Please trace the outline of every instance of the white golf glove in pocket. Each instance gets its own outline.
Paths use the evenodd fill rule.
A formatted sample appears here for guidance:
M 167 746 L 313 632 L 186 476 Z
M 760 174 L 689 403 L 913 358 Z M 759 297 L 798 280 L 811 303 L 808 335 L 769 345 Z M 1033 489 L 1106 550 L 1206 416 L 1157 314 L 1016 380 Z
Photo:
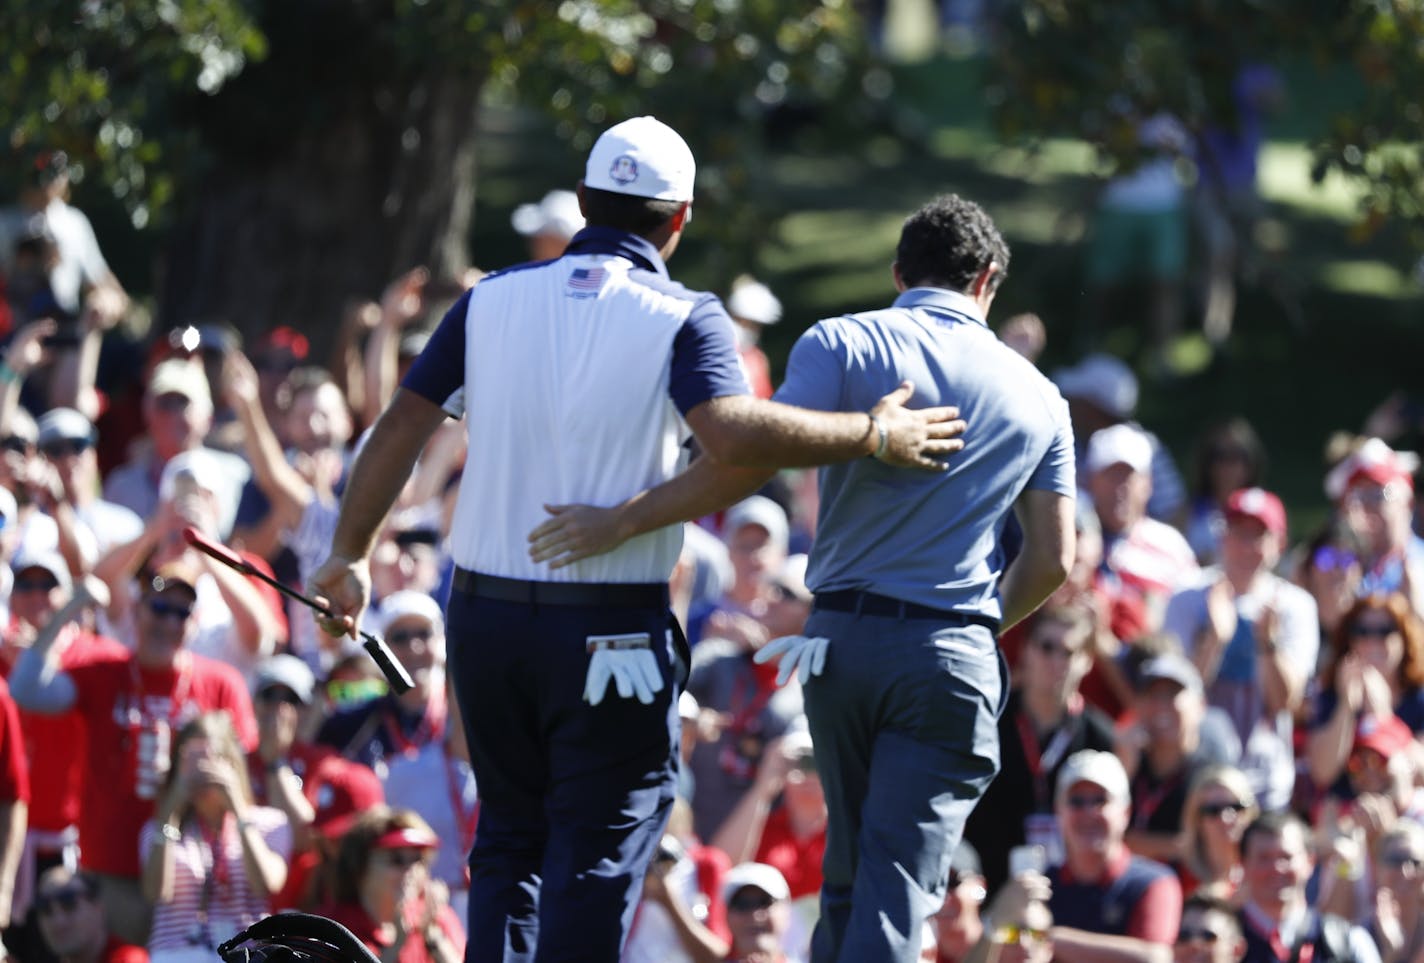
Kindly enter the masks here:
M 824 668 L 829 638 L 811 637 L 793 635 L 773 639 L 754 654 L 754 661 L 762 665 L 780 657 L 780 667 L 776 681 L 777 686 L 785 685 L 793 673 L 797 674 L 801 683 L 806 684 L 812 676 L 820 675 Z
M 597 705 L 604 699 L 610 680 L 614 685 L 620 698 L 636 697 L 642 704 L 651 704 L 656 693 L 662 690 L 665 684 L 650 645 L 650 636 L 647 632 L 631 634 L 588 637 L 585 644 L 590 656 L 583 699 L 590 705 Z

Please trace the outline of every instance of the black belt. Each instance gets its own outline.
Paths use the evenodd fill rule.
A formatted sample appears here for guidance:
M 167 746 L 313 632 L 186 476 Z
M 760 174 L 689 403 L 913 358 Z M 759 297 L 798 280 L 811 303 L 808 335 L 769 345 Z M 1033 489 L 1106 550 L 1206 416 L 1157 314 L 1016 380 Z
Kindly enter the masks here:
M 815 594 L 814 607 L 832 611 L 912 619 L 935 620 L 948 627 L 965 627 L 969 625 L 979 625 L 987 628 L 997 636 L 1000 629 L 1000 621 L 987 616 L 937 608 L 858 590 L 839 590 Z
M 585 583 L 529 581 L 482 574 L 456 567 L 452 582 L 455 590 L 474 597 L 501 601 L 560 606 L 598 606 L 622 608 L 666 608 L 669 602 L 668 587 L 663 583 Z

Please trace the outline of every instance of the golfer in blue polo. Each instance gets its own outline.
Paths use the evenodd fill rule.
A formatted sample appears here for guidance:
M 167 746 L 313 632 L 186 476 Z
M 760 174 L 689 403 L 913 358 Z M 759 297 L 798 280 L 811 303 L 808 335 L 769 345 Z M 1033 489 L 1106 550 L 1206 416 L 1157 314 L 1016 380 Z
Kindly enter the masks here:
M 1009 250 L 988 215 L 976 203 L 944 195 L 913 214 L 903 225 L 892 275 L 900 295 L 888 309 L 823 320 L 804 333 L 793 350 L 778 401 L 824 411 L 859 411 L 899 383 L 914 382 L 916 404 L 956 406 L 967 425 L 963 448 L 940 474 L 906 471 L 869 458 L 832 465 L 820 471 L 820 516 L 806 580 L 816 599 L 804 635 L 773 640 L 756 658 L 781 660 L 780 681 L 799 675 L 829 813 L 821 914 L 812 942 L 813 963 L 908 963 L 918 958 L 923 923 L 944 902 L 950 862 L 967 817 L 1000 766 L 996 721 L 1008 692 L 1007 671 L 995 640 L 1000 630 L 1030 614 L 1065 579 L 1074 555 L 1074 450 L 1066 405 L 1051 382 L 992 334 L 985 317 L 1009 263 Z M 617 539 L 708 510 L 717 497 L 733 500 L 768 477 L 698 461 L 680 478 L 608 510 L 564 509 L 532 533 L 534 556 L 557 564 L 617 544 Z M 998 540 L 1010 511 L 1016 512 L 1025 537 L 1020 553 L 1007 565 Z

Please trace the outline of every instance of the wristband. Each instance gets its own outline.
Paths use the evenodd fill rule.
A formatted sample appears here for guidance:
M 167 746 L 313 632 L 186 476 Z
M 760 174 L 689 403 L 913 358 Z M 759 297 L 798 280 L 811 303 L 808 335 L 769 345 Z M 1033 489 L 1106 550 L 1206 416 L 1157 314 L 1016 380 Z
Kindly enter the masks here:
M 177 843 L 182 841 L 182 834 L 179 828 L 166 821 L 159 825 L 159 831 L 162 838 L 167 841 Z
M 0 381 L 11 384 L 19 384 L 24 380 L 24 376 L 7 362 L 0 359 Z
M 873 414 L 867 413 L 873 427 L 878 433 L 879 438 L 877 448 L 870 457 L 877 459 L 881 459 L 887 450 L 889 437 L 886 429 L 880 419 Z

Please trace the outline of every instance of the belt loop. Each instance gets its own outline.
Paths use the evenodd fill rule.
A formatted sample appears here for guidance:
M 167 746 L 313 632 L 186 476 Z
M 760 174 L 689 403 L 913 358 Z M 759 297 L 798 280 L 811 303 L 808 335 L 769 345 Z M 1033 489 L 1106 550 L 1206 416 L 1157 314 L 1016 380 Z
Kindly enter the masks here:
M 899 620 L 903 621 L 907 618 L 906 611 L 908 603 L 903 600 L 899 600 L 898 605 L 898 611 L 897 616 Z
M 855 598 L 855 614 L 857 618 L 861 617 L 863 607 L 866 597 L 866 593 L 862 591 L 863 592 L 857 592 Z

